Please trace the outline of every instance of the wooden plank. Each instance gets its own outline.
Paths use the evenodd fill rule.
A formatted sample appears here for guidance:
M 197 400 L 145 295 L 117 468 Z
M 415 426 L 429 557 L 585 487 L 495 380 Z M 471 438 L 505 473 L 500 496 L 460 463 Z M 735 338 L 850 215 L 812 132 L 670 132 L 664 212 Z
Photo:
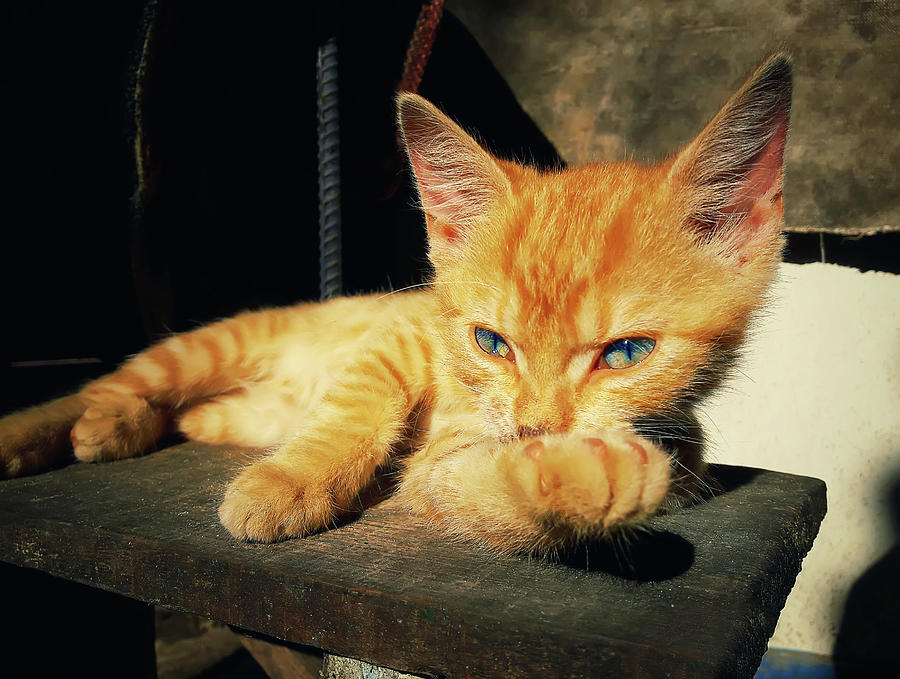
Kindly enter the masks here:
M 557 562 L 520 556 L 496 557 L 461 543 L 451 543 L 388 500 L 338 529 L 273 545 L 238 543 L 217 523 L 216 508 L 229 478 L 253 453 L 190 443 L 137 459 L 101 465 L 74 465 L 47 474 L 0 482 L 0 559 L 153 603 L 188 611 L 270 636 L 416 674 L 456 677 L 501 676 L 510 677 L 663 676 L 661 669 L 681 677 L 751 677 L 825 511 L 825 485 L 816 479 L 742 468 L 718 467 L 714 471 L 725 491 L 706 503 L 654 519 L 647 535 L 632 542 L 629 559 L 600 546 Z
M 320 679 L 320 672 L 323 662 L 321 657 L 287 645 L 241 635 L 240 640 L 242 644 L 266 673 L 270 679 Z

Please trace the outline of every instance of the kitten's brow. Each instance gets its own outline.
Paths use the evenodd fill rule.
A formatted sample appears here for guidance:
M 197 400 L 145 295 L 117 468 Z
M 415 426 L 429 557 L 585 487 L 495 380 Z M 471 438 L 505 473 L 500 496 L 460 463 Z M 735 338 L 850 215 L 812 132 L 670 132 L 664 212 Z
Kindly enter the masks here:
M 439 314 L 437 318 L 443 318 L 449 314 L 454 312 L 458 312 L 461 311 L 459 307 L 449 307 L 443 311 Z

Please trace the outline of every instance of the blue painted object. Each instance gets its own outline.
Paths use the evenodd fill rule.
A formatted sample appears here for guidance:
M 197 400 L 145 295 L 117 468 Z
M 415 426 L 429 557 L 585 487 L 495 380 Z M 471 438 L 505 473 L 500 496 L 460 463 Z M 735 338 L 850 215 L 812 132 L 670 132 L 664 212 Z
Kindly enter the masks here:
M 798 650 L 770 648 L 765 654 L 754 679 L 836 679 L 837 674 L 831 657 Z

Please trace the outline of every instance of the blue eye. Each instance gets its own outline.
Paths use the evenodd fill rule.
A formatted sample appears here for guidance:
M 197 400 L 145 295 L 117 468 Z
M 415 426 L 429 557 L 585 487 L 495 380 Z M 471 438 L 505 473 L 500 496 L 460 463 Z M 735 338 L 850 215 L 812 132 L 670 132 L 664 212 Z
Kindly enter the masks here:
M 479 347 L 488 354 L 496 355 L 500 357 L 515 362 L 513 353 L 506 341 L 498 334 L 494 332 L 480 327 L 475 327 L 475 339 Z
M 620 369 L 631 367 L 643 361 L 653 350 L 655 346 L 655 340 L 648 338 L 623 338 L 611 342 L 603 351 L 601 357 L 607 368 Z

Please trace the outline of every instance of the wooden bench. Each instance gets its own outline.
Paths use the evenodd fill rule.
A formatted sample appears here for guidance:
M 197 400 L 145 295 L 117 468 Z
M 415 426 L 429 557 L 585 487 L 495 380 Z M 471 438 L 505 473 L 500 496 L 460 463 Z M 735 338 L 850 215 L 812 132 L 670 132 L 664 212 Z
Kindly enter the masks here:
M 451 677 L 753 677 L 784 603 L 825 512 L 825 485 L 816 479 L 738 467 L 713 467 L 723 491 L 706 503 L 653 519 L 650 531 L 613 550 L 600 544 L 560 560 L 486 554 L 466 543 L 452 543 L 387 500 L 336 529 L 306 538 L 269 545 L 236 542 L 218 523 L 216 510 L 227 480 L 253 453 L 188 443 L 141 458 L 102 465 L 75 464 L 43 475 L 0 482 L 0 560 L 9 564 L 2 572 L 7 601 L 11 590 L 33 611 L 37 594 L 14 582 L 17 577 L 39 577 L 28 568 L 108 592 L 98 596 L 122 602 L 118 613 L 105 615 L 114 635 L 133 623 L 135 638 L 147 632 L 144 602 L 201 615 L 276 641 L 316 647 L 330 653 L 419 675 Z M 53 630 L 20 631 L 16 642 L 2 636 L 0 644 L 24 643 L 25 634 L 60 634 L 54 614 L 41 613 Z M 100 650 L 105 637 L 100 630 L 86 630 Z M 129 651 L 125 661 L 147 660 L 143 651 Z

